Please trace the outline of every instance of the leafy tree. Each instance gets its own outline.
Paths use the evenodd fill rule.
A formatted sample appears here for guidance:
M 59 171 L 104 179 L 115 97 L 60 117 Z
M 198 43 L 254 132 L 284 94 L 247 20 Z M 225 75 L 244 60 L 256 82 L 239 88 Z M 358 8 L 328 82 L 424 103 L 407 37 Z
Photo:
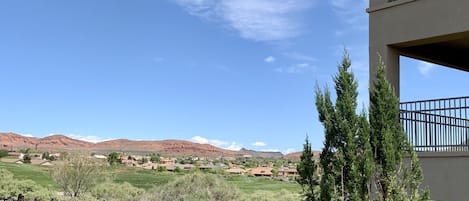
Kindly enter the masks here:
M 44 152 L 43 154 L 42 152 L 42 157 L 40 158 L 48 160 L 49 156 L 50 156 L 49 152 Z
M 321 192 L 320 196 L 321 200 L 353 200 L 358 201 L 368 197 L 368 178 L 371 174 L 369 168 L 361 168 L 365 163 L 370 166 L 372 158 L 366 158 L 371 156 L 369 147 L 366 146 L 367 138 L 368 125 L 364 119 L 364 114 L 356 115 L 357 105 L 356 101 L 358 94 L 357 90 L 358 84 L 353 73 L 350 71 L 351 61 L 347 52 L 345 50 L 342 62 L 338 67 L 338 73 L 334 78 L 336 97 L 335 105 L 331 99 L 330 93 L 327 88 L 323 92 L 318 88 L 316 91 L 316 104 L 319 115 L 319 119 L 325 127 L 325 138 L 324 147 L 321 156 L 320 161 L 323 171 L 321 182 Z
M 99 161 L 94 159 L 84 154 L 76 153 L 65 154 L 62 161 L 57 162 L 52 171 L 52 178 L 55 180 L 66 196 L 73 197 L 79 197 L 83 194 L 87 193 L 91 188 L 95 186 L 102 173 L 101 172 L 101 167 L 104 165 Z
M 380 62 L 376 78 L 373 86 L 370 92 L 370 113 L 369 117 L 371 126 L 370 140 L 375 162 L 374 182 L 377 187 L 379 199 L 384 201 L 411 200 L 428 200 L 428 192 L 421 194 L 419 187 L 423 177 L 419 162 L 416 154 L 406 137 L 405 133 L 399 121 L 399 101 L 393 89 L 385 77 L 385 69 L 384 64 Z M 411 157 L 410 167 L 407 167 L 403 160 L 406 155 Z
M 31 162 L 31 156 L 29 154 L 25 154 L 23 157 L 23 163 L 27 163 L 30 164 Z
M 30 152 L 30 148 L 25 148 L 27 149 L 20 149 L 19 152 L 24 154 L 28 154 Z
M 147 159 L 149 158 L 143 157 L 138 161 L 140 165 L 141 164 L 148 163 L 149 160 Z
M 153 163 L 159 163 L 161 159 L 160 155 L 158 154 L 152 154 L 150 157 L 150 161 Z
M 8 156 L 8 150 L 4 149 L 0 149 L 0 158 L 2 158 Z
M 110 165 L 114 165 L 122 163 L 121 162 L 120 156 L 117 152 L 113 152 L 109 154 L 107 158 L 107 162 L 108 161 Z
M 299 176 L 296 181 L 302 186 L 303 194 L 307 201 L 315 201 L 319 198 L 315 191 L 319 183 L 318 182 L 317 165 L 313 157 L 313 153 L 311 148 L 311 144 L 309 142 L 308 137 L 306 137 L 304 146 L 303 151 L 300 157 L 300 162 L 297 166 L 297 169 Z

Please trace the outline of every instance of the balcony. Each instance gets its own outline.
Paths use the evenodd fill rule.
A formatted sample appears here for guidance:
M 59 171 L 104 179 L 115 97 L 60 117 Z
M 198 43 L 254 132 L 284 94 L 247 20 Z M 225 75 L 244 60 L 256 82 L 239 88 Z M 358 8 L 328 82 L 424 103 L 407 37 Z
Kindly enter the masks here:
M 409 141 L 413 144 L 414 149 L 419 152 L 454 152 L 469 151 L 469 97 L 457 97 L 452 98 L 425 100 L 400 103 L 400 120 L 404 129 L 408 136 Z

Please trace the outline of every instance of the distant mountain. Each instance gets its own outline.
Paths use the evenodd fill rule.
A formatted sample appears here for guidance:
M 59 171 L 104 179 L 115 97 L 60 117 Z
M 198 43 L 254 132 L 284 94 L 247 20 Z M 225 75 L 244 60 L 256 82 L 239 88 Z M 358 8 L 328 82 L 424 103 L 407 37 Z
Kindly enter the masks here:
M 302 152 L 292 152 L 294 153 L 290 153 L 283 156 L 284 159 L 295 161 L 300 161 L 300 159 Z M 316 151 L 312 150 L 314 158 L 318 159 L 320 157 L 321 151 Z
M 172 140 L 150 141 L 138 141 L 123 139 L 119 139 L 117 140 L 113 140 L 97 143 L 91 148 L 95 151 L 104 152 L 118 151 L 136 153 L 159 153 L 164 155 L 185 156 L 200 156 L 207 157 L 230 156 L 236 156 L 238 155 L 236 151 L 228 150 L 217 147 L 207 144 L 201 144 L 183 140 Z
M 63 135 L 52 135 L 47 137 L 41 138 L 29 137 L 13 133 L 0 133 L 0 147 L 3 147 L 5 149 L 13 149 L 15 150 L 28 148 L 32 149 L 49 150 L 57 150 L 61 149 L 65 150 L 70 149 L 86 149 L 91 147 L 95 144 L 89 142 L 73 139 Z
M 281 158 L 285 156 L 279 152 L 269 152 L 250 150 L 244 148 L 238 151 L 234 151 L 220 148 L 209 144 L 201 144 L 183 140 L 140 141 L 121 139 L 105 141 L 97 143 L 93 143 L 75 139 L 62 135 L 53 135 L 43 138 L 29 137 L 13 133 L 0 133 L 0 148 L 17 150 L 26 148 L 43 150 L 46 151 L 65 151 L 76 150 L 99 153 L 118 152 L 123 152 L 136 154 L 139 153 L 158 153 L 171 156 L 188 156 L 211 157 L 216 157 L 220 156 L 229 157 L 240 157 L 248 155 L 253 157 L 270 158 Z
M 245 156 L 246 155 L 250 155 L 251 157 L 268 158 L 282 158 L 283 156 L 284 155 L 280 152 L 272 152 L 260 151 L 250 150 L 243 148 L 242 149 L 238 151 L 240 153 Z

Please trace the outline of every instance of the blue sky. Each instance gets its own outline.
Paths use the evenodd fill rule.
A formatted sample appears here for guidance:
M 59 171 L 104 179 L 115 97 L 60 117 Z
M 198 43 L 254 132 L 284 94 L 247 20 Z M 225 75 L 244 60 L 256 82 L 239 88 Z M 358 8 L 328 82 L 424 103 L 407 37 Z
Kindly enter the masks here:
M 41 137 L 53 134 L 62 134 L 91 141 L 121 138 L 138 139 L 181 139 L 213 144 L 224 148 L 237 149 L 244 147 L 257 150 L 300 151 L 306 134 L 310 136 L 314 149 L 322 148 L 323 130 L 314 107 L 314 89 L 317 82 L 321 86 L 332 86 L 331 78 L 335 73 L 344 48 L 348 49 L 352 59 L 354 72 L 359 82 L 360 102 L 367 106 L 368 76 L 368 17 L 365 11 L 368 2 L 364 0 L 333 0 L 329 1 L 309 0 L 145 0 L 135 1 L 113 0 L 49 1 L 0 0 L 0 130 Z M 401 77 L 401 100 L 408 100 L 467 95 L 457 84 L 467 80 L 467 74 L 435 65 L 402 58 Z

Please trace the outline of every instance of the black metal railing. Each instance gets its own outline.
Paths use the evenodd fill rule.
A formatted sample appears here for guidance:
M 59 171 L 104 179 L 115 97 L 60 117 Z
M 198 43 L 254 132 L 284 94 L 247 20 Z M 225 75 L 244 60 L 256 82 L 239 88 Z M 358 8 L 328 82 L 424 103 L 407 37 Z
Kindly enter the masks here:
M 400 120 L 405 131 L 408 135 L 408 139 L 413 145 L 416 151 L 450 152 L 461 151 L 469 151 L 469 97 L 455 97 L 457 98 L 452 98 L 425 100 L 420 101 L 404 102 L 400 103 Z

